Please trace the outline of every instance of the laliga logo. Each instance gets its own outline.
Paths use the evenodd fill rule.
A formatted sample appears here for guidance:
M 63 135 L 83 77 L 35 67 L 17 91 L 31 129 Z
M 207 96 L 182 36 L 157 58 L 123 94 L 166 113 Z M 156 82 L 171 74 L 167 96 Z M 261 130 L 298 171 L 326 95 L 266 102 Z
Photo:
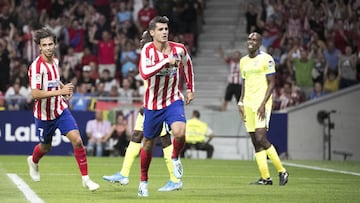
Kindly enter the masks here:
M 6 123 L 5 126 L 5 142 L 39 142 L 39 138 L 36 134 L 35 124 L 31 124 L 30 126 L 19 126 L 13 130 L 12 128 L 12 124 L 10 123 Z M 55 134 L 52 138 L 52 146 L 55 147 L 60 145 L 62 141 L 66 142 L 70 142 L 67 137 L 61 135 L 60 130 L 56 128 Z M 1 130 L 0 132 L 0 138 L 1 136 Z

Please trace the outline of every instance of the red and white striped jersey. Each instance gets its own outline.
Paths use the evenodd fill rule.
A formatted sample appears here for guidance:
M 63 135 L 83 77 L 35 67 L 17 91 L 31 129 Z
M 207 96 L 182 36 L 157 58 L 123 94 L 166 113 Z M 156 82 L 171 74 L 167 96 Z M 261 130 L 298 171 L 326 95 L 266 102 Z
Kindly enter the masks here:
M 29 68 L 28 75 L 29 75 L 30 85 L 31 89 L 38 89 L 46 91 L 52 91 L 60 89 L 60 77 L 58 67 L 59 62 L 58 59 L 54 59 L 52 64 L 47 63 L 41 56 L 38 56 L 32 63 Z M 33 115 L 36 118 L 40 120 L 52 120 L 56 118 L 62 114 L 62 113 L 68 106 L 67 102 L 63 96 L 55 96 L 50 98 L 40 99 L 35 99 Z
M 229 66 L 229 72 L 228 79 L 228 83 L 233 84 L 242 84 L 242 80 L 240 70 L 240 65 L 239 67 L 240 60 L 236 61 L 232 60 L 229 56 L 229 58 L 226 58 L 226 62 Z
M 183 66 L 183 73 L 184 73 L 187 91 L 194 92 L 194 78 L 192 61 L 184 45 L 182 44 L 168 41 L 170 48 L 170 53 L 174 58 L 178 57 L 181 63 L 179 67 L 169 66 L 169 55 L 157 51 L 153 42 L 146 43 L 141 51 L 141 57 L 139 67 L 139 71 L 145 82 L 146 90 L 144 96 L 144 107 L 150 110 L 157 110 L 162 109 L 168 106 L 172 103 L 178 100 L 183 100 L 185 96 L 181 93 L 180 74 L 180 67 Z

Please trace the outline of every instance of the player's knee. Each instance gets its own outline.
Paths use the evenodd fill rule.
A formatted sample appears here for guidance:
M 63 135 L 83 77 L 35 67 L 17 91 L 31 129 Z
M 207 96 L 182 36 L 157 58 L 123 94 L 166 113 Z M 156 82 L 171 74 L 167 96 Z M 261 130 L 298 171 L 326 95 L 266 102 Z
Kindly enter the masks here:
M 79 136 L 78 138 L 74 139 L 71 141 L 74 148 L 76 148 L 83 147 L 83 143 L 81 137 Z
M 141 143 L 141 141 L 143 137 L 143 132 L 141 131 L 134 131 L 131 138 L 131 141 L 137 143 Z
M 171 143 L 171 139 L 170 134 L 166 134 L 166 135 L 160 137 L 161 143 L 162 143 L 162 147 L 165 148 L 171 145 L 172 141 Z

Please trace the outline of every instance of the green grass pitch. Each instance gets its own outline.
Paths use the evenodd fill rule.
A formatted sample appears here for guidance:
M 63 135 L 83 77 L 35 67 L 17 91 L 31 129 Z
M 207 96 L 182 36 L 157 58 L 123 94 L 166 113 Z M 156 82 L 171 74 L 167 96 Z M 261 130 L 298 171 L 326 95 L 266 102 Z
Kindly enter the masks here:
M 189 203 L 196 202 L 219 202 L 224 203 L 229 202 L 233 203 L 242 202 L 264 202 L 268 203 L 295 202 L 360 202 L 360 176 L 302 168 L 291 166 L 285 166 L 290 174 L 289 181 L 286 186 L 278 186 L 278 174 L 270 162 L 269 166 L 274 183 L 272 186 L 265 186 L 249 185 L 249 183 L 258 179 L 259 175 L 255 161 L 183 159 L 184 173 L 182 190 L 170 192 L 158 192 L 157 189 L 164 185 L 169 178 L 163 158 L 153 158 L 149 173 L 149 198 L 138 198 L 137 191 L 139 180 L 139 159 L 136 159 L 130 175 L 130 183 L 126 186 L 106 182 L 102 179 L 102 175 L 110 175 L 120 170 L 123 159 L 122 157 L 106 157 L 102 158 L 88 157 L 90 177 L 96 182 L 100 184 L 100 189 L 92 193 L 81 186 L 81 178 L 74 157 L 68 156 L 45 156 L 41 161 L 40 166 L 41 182 L 34 182 L 29 178 L 26 156 L 0 156 L 0 203 L 21 203 L 29 202 L 12 181 L 7 177 L 7 173 L 14 173 L 24 180 L 39 197 L 46 202 L 53 203 L 84 203 L 91 202 L 102 203 L 123 202 L 127 203 L 134 202 L 168 202 L 172 203 L 183 202 Z M 285 162 L 345 171 L 360 173 L 360 162 L 344 161 L 287 161 Z

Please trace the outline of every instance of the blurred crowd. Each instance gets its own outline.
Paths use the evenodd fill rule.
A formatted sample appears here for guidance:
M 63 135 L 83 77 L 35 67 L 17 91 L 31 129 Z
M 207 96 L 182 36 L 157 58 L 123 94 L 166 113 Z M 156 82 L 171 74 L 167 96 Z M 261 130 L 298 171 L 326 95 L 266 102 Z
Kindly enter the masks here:
M 197 47 L 197 39 L 204 21 L 203 12 L 205 5 L 204 0 L 80 0 L 76 1 L 68 0 L 0 0 L 0 110 L 21 110 L 32 109 L 32 101 L 30 93 L 27 71 L 30 64 L 39 54 L 37 47 L 33 40 L 35 30 L 46 26 L 56 34 L 58 43 L 56 57 L 60 59 L 60 72 L 63 83 L 72 82 L 77 87 L 73 97 L 69 102 L 71 110 L 88 110 L 93 108 L 94 102 L 93 97 L 100 98 L 105 101 L 112 101 L 124 104 L 129 104 L 141 102 L 144 91 L 143 82 L 138 74 L 139 46 L 140 37 L 151 19 L 157 15 L 167 15 L 170 20 L 170 39 L 174 41 L 184 43 L 192 55 L 196 55 Z
M 263 40 L 262 49 L 265 50 L 273 56 L 277 65 L 276 86 L 273 95 L 275 101 L 273 108 L 277 110 L 293 106 L 305 101 L 318 98 L 322 96 L 359 83 L 360 77 L 360 0 L 262 0 L 260 5 L 256 5 L 251 1 L 247 6 L 247 10 L 245 14 L 247 24 L 245 29 L 248 33 L 256 31 L 263 35 Z

